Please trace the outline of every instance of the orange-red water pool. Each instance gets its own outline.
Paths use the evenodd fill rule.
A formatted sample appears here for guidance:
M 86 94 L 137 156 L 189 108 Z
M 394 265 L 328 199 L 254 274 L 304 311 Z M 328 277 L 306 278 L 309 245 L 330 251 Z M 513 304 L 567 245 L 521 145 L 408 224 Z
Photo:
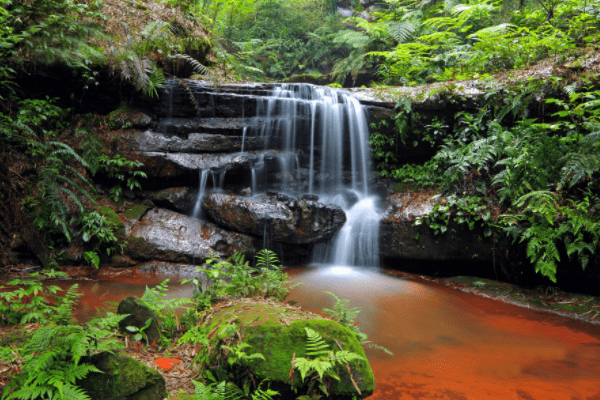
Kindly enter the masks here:
M 396 277 L 391 273 L 348 267 L 313 266 L 287 269 L 292 281 L 305 283 L 295 288 L 288 299 L 297 301 L 299 306 L 315 311 L 333 307 L 334 300 L 326 291 L 351 300 L 350 306 L 362 308 L 357 321 L 370 340 L 391 350 L 395 354 L 391 356 L 369 348 L 367 354 L 375 375 L 377 389 L 372 399 L 383 400 L 428 399 L 450 400 L 471 399 L 600 400 L 600 327 L 453 290 L 434 283 L 415 281 Z M 146 284 L 155 284 L 166 277 L 161 274 L 140 274 L 130 273 L 112 277 L 108 276 L 97 281 L 78 281 L 85 292 L 77 318 L 87 319 L 106 301 L 118 301 L 130 295 L 141 295 Z M 172 283 L 171 296 L 191 296 L 191 288 Z M 60 283 L 66 287 L 73 281 Z

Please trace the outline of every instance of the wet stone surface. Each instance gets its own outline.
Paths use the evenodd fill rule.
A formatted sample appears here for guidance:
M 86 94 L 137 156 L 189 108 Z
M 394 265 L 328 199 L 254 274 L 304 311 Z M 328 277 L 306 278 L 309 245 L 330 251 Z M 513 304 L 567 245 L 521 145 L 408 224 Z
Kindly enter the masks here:
M 270 235 L 273 241 L 294 244 L 316 243 L 330 238 L 346 221 L 345 213 L 341 208 L 307 200 L 297 200 L 279 201 L 276 196 L 264 198 L 251 198 L 221 193 L 212 193 L 205 196 L 202 203 L 203 208 L 209 217 L 221 226 L 240 232 L 258 235 L 263 235 L 265 231 Z
M 242 147 L 242 137 L 203 133 L 191 133 L 184 139 L 177 136 L 167 136 L 161 133 L 150 131 L 137 131 L 130 134 L 122 134 L 119 139 L 117 146 L 118 151 L 163 152 L 191 153 L 206 152 L 226 152 L 241 151 Z M 256 150 L 264 147 L 264 139 L 253 137 L 246 137 L 244 141 L 244 150 Z
M 148 260 L 156 260 L 174 262 L 193 262 L 216 256 L 223 257 L 228 257 L 237 251 L 248 255 L 254 253 L 254 238 L 247 235 L 227 231 L 209 222 L 196 220 L 181 214 L 165 209 L 154 209 L 147 212 L 140 222 L 129 220 L 126 225 L 128 240 L 126 254 L 135 259 Z

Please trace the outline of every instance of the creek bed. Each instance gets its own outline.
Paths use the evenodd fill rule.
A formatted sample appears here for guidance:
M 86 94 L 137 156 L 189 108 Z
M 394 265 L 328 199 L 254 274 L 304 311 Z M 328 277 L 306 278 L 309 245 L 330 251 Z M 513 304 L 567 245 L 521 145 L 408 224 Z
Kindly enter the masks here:
M 368 339 L 391 350 L 394 356 L 369 348 L 367 354 L 375 374 L 377 389 L 371 399 L 514 399 L 567 400 L 600 398 L 600 327 L 563 317 L 521 307 L 449 288 L 443 284 L 425 280 L 413 275 L 384 270 L 328 266 L 286 268 L 292 282 L 305 282 L 293 289 L 288 299 L 311 311 L 322 313 L 322 307 L 332 308 L 335 299 L 325 291 L 334 292 L 338 297 L 350 299 L 350 306 L 362 308 L 356 320 L 361 330 L 368 335 Z M 146 285 L 154 285 L 166 278 L 171 278 L 169 297 L 191 296 L 192 287 L 179 285 L 176 280 L 194 275 L 191 269 L 180 273 L 165 271 L 145 274 L 134 270 L 118 272 L 102 272 L 93 280 L 64 280 L 57 283 L 65 288 L 77 282 L 84 293 L 76 318 L 87 320 L 109 301 L 117 302 L 131 295 L 141 296 Z

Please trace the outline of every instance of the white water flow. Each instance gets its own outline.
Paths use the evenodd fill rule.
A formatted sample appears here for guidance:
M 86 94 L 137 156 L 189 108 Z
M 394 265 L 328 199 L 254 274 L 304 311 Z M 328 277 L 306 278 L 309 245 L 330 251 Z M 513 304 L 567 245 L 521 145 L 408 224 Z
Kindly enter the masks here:
M 369 193 L 369 182 L 372 177 L 370 165 L 369 133 L 364 111 L 358 100 L 347 93 L 333 89 L 304 84 L 285 84 L 275 88 L 270 97 L 260 100 L 257 107 L 257 118 L 262 122 L 259 134 L 264 138 L 268 149 L 278 148 L 284 152 L 278 157 L 281 179 L 280 188 L 292 195 L 317 194 L 320 202 L 338 205 L 346 212 L 347 222 L 330 243 L 317 245 L 314 254 L 314 262 L 341 265 L 378 266 L 379 211 L 377 207 L 377 198 Z M 308 174 L 308 184 L 298 184 L 294 177 Z M 253 169 L 253 194 L 255 194 L 255 173 Z
M 215 178 L 212 170 L 200 170 L 200 176 L 198 193 L 196 199 L 196 200 L 192 214 L 192 217 L 196 219 L 202 219 L 202 208 L 201 204 L 205 192 L 208 179 L 209 175 L 212 179 L 213 183 L 213 189 L 215 185 Z
M 241 153 L 244 153 L 244 145 L 247 131 L 247 127 L 245 125 L 243 129 L 242 140 L 241 149 Z

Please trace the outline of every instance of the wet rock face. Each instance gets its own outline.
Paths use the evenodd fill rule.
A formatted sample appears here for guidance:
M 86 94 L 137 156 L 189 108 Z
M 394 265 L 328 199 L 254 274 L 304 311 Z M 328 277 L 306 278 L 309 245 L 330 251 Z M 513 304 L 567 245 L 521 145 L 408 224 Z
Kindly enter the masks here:
M 234 172 L 248 171 L 251 169 L 251 165 L 262 158 L 269 162 L 274 159 L 283 152 L 270 150 L 271 151 L 258 151 L 241 153 L 225 154 L 201 154 L 181 153 L 159 152 L 130 152 L 125 155 L 130 159 L 142 162 L 145 165 L 141 168 L 147 175 L 149 179 L 156 178 L 181 179 L 197 176 L 200 170 L 206 170 Z
M 163 207 L 180 212 L 188 215 L 192 210 L 197 197 L 198 189 L 194 187 L 174 187 L 172 188 L 168 188 L 156 191 L 146 191 L 142 192 L 142 196 L 150 200 L 157 205 Z
M 118 150 L 121 154 L 124 151 L 155 152 L 168 152 L 187 153 L 210 152 L 226 152 L 241 151 L 242 145 L 242 136 L 229 136 L 220 134 L 198 133 L 190 133 L 185 140 L 177 136 L 169 136 L 151 131 L 136 131 L 129 134 L 122 134 L 118 143 Z M 264 147 L 264 139 L 256 137 L 246 137 L 244 141 L 244 150 L 256 150 Z
M 152 209 L 145 214 L 141 221 L 130 220 L 126 225 L 128 240 L 126 254 L 135 259 L 148 260 L 155 260 L 186 263 L 203 260 L 212 257 L 228 257 L 238 251 L 248 255 L 253 254 L 255 250 L 252 237 L 242 234 L 224 230 L 212 223 L 193 219 L 184 215 L 165 209 Z
M 345 213 L 341 208 L 307 200 L 300 200 L 278 201 L 277 196 L 261 199 L 257 199 L 221 193 L 206 194 L 201 205 L 211 219 L 217 222 L 220 226 L 240 232 L 257 235 L 264 235 L 266 225 L 267 234 L 276 242 L 295 244 L 303 244 L 320 242 L 330 238 L 346 221 Z
M 431 200 L 429 195 L 423 195 L 404 193 L 399 193 L 388 198 L 388 206 L 381 218 L 379 243 L 381 256 L 398 259 L 403 259 L 437 261 L 490 261 L 493 257 L 493 243 L 488 239 L 484 239 L 482 233 L 476 230 L 468 231 L 461 228 L 456 225 L 450 224 L 449 229 L 443 234 L 434 235 L 433 231 L 427 226 L 414 226 L 414 222 L 417 217 L 428 214 L 433 208 L 437 200 Z

